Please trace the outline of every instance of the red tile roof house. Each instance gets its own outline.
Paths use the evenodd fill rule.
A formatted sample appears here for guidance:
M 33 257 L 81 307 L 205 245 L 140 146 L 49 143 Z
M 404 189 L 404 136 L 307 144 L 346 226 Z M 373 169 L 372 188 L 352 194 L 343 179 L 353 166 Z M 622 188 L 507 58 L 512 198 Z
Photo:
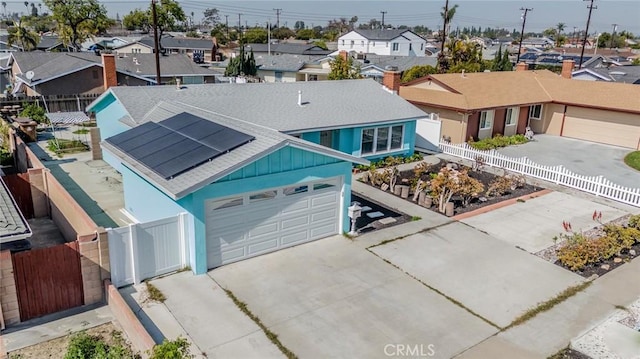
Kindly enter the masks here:
M 441 121 L 441 135 L 455 143 L 491 137 L 497 134 L 508 135 L 523 133 L 528 125 L 536 133 L 541 133 L 562 136 L 635 149 L 640 149 L 640 85 L 570 80 L 574 65 L 573 61 L 565 61 L 561 77 L 547 70 L 525 71 L 524 63 L 518 65 L 516 71 L 508 72 L 437 74 L 427 76 L 398 87 L 399 95 L 426 112 L 438 114 Z

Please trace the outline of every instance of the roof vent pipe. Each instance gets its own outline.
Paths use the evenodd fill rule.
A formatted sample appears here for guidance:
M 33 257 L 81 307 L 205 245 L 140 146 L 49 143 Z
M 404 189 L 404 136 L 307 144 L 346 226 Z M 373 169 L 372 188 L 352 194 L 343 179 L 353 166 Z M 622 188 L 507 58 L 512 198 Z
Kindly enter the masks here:
M 298 103 L 297 101 L 298 106 L 302 106 L 302 93 L 299 89 L 298 94 Z

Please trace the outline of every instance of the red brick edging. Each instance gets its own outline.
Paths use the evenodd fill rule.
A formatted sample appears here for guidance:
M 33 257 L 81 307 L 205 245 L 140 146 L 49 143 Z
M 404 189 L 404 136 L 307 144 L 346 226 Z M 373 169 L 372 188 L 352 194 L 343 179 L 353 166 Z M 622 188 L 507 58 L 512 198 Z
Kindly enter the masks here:
M 464 219 L 468 218 L 482 214 L 504 207 L 514 204 L 518 202 L 518 200 L 525 200 L 533 198 L 542 196 L 554 191 L 549 189 L 545 189 L 540 191 L 514 198 L 503 201 L 480 208 L 476 210 L 464 213 L 451 217 L 453 219 L 458 221 Z

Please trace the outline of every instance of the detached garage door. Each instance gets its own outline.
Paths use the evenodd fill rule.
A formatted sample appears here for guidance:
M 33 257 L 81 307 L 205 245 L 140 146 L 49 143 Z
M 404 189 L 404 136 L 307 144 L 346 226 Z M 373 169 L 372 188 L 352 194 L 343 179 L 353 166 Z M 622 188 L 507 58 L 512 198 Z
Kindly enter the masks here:
M 630 148 L 637 149 L 640 138 L 640 116 L 638 115 L 573 107 L 569 107 L 566 112 L 563 132 L 562 136 Z
M 209 269 L 215 267 L 295 245 L 338 234 L 341 209 L 341 200 L 342 178 L 305 183 L 223 199 L 206 201 L 206 210 L 207 261 Z

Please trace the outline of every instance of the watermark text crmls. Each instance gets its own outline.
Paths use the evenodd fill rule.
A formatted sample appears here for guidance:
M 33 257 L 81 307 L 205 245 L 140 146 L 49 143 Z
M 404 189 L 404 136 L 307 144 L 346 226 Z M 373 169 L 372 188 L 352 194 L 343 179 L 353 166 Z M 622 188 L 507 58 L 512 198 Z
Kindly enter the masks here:
M 436 354 L 435 345 L 433 344 L 414 344 L 394 343 L 390 343 L 385 345 L 383 349 L 385 356 L 392 357 L 431 357 Z

